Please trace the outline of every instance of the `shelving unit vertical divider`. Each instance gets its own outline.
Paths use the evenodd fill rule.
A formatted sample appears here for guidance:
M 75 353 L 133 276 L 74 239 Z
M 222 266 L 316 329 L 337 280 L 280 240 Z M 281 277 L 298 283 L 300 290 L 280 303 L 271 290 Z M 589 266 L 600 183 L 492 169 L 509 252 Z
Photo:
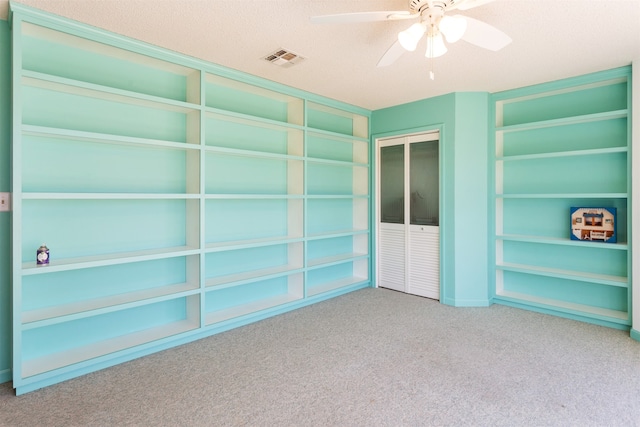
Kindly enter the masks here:
M 196 176 L 188 176 L 189 181 L 193 186 L 192 190 L 199 195 L 197 202 L 197 241 L 197 247 L 199 250 L 197 258 L 198 262 L 194 269 L 197 273 L 198 286 L 200 290 L 199 295 L 199 308 L 198 306 L 199 319 L 198 324 L 201 329 L 206 325 L 205 318 L 205 250 L 205 182 L 204 175 L 206 171 L 205 166 L 205 152 L 204 150 L 206 137 L 205 132 L 205 107 L 206 103 L 205 74 L 204 70 L 200 69 L 197 72 L 192 74 L 191 79 L 187 81 L 188 93 L 188 97 L 193 96 L 193 102 L 199 104 L 197 127 L 194 123 L 194 128 L 197 128 L 197 135 L 192 136 L 198 145 L 197 156 L 197 174 L 193 172 Z M 190 173 L 188 165 L 187 166 L 187 174 Z
M 303 119 L 304 129 L 302 133 L 303 137 L 302 151 L 303 161 L 302 182 L 303 190 L 302 194 L 304 195 L 303 199 L 302 234 L 304 238 L 303 245 L 303 253 L 302 266 L 304 270 L 303 277 L 303 283 L 302 292 L 303 298 L 307 298 L 308 294 L 308 279 L 309 239 L 308 218 L 309 212 L 308 208 L 309 204 L 308 193 L 308 147 L 309 135 L 307 120 L 308 122 L 308 102 L 303 99 Z
M 627 184 L 627 216 L 626 220 L 627 230 L 627 241 L 628 245 L 627 256 L 628 275 L 627 280 L 628 316 L 631 331 L 633 331 L 637 321 L 634 322 L 634 311 L 637 313 L 637 309 L 634 310 L 634 291 L 640 292 L 634 285 L 633 276 L 634 278 L 634 253 L 633 244 L 634 240 L 633 221 L 635 215 L 634 210 L 636 203 L 634 193 L 638 189 L 634 189 L 634 151 L 634 132 L 632 124 L 634 123 L 639 124 L 633 119 L 638 116 L 634 111 L 634 101 L 638 99 L 634 94 L 633 88 L 634 84 L 640 85 L 640 81 L 635 81 L 633 67 L 626 77 L 627 87 L 627 103 L 628 107 L 627 114 L 627 171 L 628 175 Z M 640 105 L 635 105 L 635 110 L 640 109 Z M 632 339 L 635 333 L 631 332 Z M 637 93 L 639 88 L 635 88 Z M 636 128 L 635 132 L 639 132 Z
M 377 286 L 377 275 L 375 263 L 376 258 L 375 251 L 377 243 L 376 239 L 377 234 L 376 229 L 378 220 L 376 210 L 376 189 L 374 184 L 377 180 L 376 171 L 375 157 L 374 153 L 376 152 L 375 141 L 372 135 L 371 124 L 370 119 L 367 128 L 367 152 L 365 157 L 369 166 L 368 175 L 368 210 L 367 214 L 369 219 L 369 225 L 368 230 L 370 231 L 367 236 L 366 248 L 369 255 L 368 269 L 367 273 L 372 286 Z
M 495 202 L 493 205 L 495 216 L 495 220 L 493 224 L 494 235 L 498 236 L 503 234 L 503 199 L 499 197 L 494 197 Z M 493 162 L 493 169 L 494 184 L 492 188 L 494 195 L 503 194 L 503 160 Z M 491 251 L 494 264 L 501 264 L 504 262 L 503 253 L 503 241 L 499 239 L 489 239 L 493 244 Z M 500 132 L 495 132 L 494 145 L 491 149 L 496 157 L 501 157 L 503 154 L 503 134 Z M 492 293 L 502 293 L 504 280 L 502 270 L 495 269 L 495 288 Z M 495 125 L 502 124 L 502 113 L 503 107 L 501 103 L 496 103 L 496 113 L 493 117 Z
M 307 118 L 306 109 L 306 100 L 299 98 L 294 101 L 289 101 L 287 108 L 287 112 L 288 122 L 291 123 L 306 126 L 306 116 Z
M 308 294 L 309 272 L 309 201 L 309 192 L 308 190 L 309 180 L 309 104 L 308 100 L 303 100 L 303 122 L 304 126 L 303 137 L 303 192 L 304 196 L 303 205 L 303 234 L 304 238 L 303 251 L 304 255 L 303 260 L 304 273 L 303 278 L 303 297 L 306 298 L 310 295 Z

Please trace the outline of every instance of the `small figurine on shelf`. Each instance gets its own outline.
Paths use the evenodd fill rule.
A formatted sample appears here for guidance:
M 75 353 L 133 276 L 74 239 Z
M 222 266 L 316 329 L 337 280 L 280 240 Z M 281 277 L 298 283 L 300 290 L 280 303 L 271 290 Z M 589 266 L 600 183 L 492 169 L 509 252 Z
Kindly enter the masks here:
M 37 265 L 48 265 L 49 263 L 49 249 L 45 246 L 47 245 L 43 243 L 37 250 Z

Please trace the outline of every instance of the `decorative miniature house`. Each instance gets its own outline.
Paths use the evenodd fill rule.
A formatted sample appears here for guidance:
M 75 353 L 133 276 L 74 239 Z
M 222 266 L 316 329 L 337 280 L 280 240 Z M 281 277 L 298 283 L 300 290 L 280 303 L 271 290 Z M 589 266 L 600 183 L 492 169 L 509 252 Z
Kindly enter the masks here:
M 572 228 L 571 240 L 599 241 L 610 243 L 616 243 L 617 239 L 616 226 L 616 208 L 599 208 L 571 207 L 571 230 Z

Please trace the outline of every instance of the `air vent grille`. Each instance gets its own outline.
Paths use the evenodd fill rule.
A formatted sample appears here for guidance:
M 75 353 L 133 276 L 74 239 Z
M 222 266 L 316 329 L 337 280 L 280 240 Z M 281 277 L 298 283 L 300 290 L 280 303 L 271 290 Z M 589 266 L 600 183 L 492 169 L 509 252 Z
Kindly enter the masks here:
M 305 59 L 305 58 L 289 50 L 281 48 L 264 57 L 263 59 L 276 65 L 283 67 L 290 67 L 300 62 Z

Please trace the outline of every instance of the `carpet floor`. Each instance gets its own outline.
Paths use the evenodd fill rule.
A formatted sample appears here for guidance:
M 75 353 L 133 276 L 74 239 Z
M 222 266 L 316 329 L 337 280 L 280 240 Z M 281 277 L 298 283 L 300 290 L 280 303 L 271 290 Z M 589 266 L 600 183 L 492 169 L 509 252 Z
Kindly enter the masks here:
M 455 308 L 427 299 L 387 290 L 368 288 L 184 345 L 16 397 L 9 383 L 0 385 L 0 426 L 465 426 L 640 426 L 640 345 L 626 332 L 499 305 L 483 308 Z

